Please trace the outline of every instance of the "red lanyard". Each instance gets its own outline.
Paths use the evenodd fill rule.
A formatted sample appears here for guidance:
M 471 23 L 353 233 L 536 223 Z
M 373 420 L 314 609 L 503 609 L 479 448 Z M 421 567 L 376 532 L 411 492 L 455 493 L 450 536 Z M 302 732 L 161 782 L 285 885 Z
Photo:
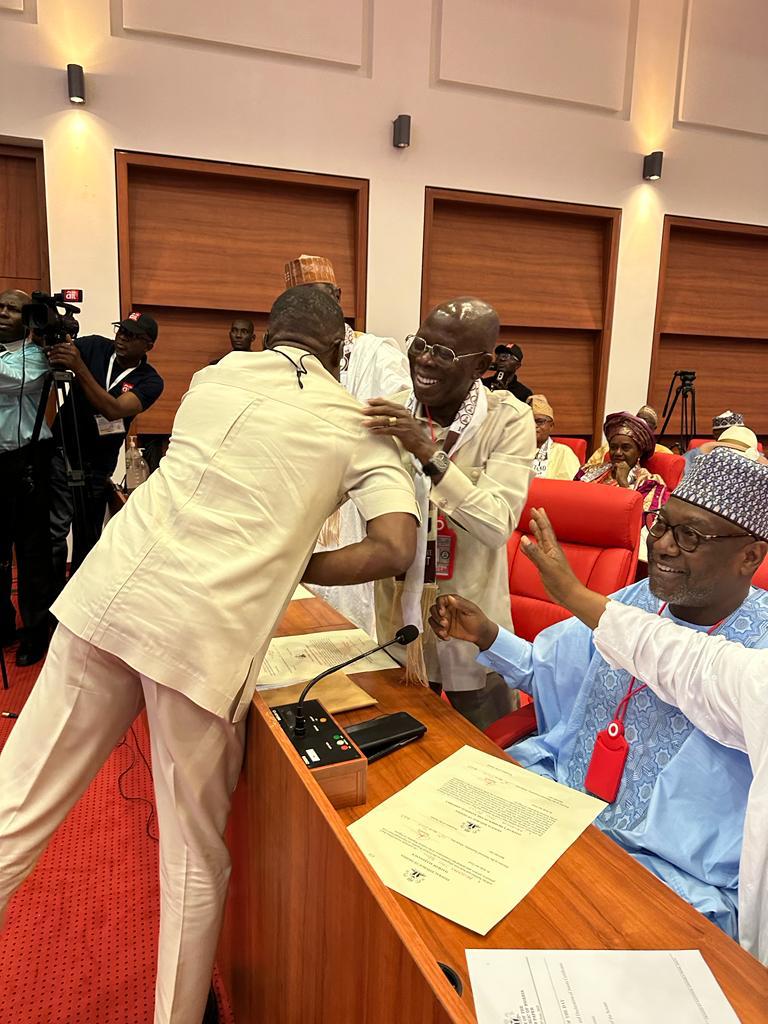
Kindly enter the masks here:
M 619 703 L 612 719 L 607 728 L 598 732 L 588 770 L 585 779 L 585 790 L 611 804 L 616 798 L 620 785 L 629 751 L 629 744 L 624 735 L 624 720 L 631 699 L 647 687 L 646 682 L 635 685 L 637 681 L 634 675 L 630 680 L 626 693 Z M 707 631 L 708 636 L 714 633 L 726 619 L 721 619 Z M 665 602 L 657 613 L 660 617 L 668 606 Z
M 436 440 L 436 436 L 431 415 L 430 411 L 428 406 L 424 406 L 425 410 L 426 410 L 429 428 L 431 436 L 431 439 L 434 443 Z

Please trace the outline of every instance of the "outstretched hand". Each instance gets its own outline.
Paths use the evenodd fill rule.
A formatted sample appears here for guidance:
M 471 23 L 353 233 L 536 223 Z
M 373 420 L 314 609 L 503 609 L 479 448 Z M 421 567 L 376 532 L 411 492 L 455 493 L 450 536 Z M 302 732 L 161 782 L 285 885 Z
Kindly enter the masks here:
M 453 638 L 467 641 L 477 645 L 481 650 L 485 650 L 492 645 L 498 633 L 498 625 L 488 618 L 477 605 L 458 595 L 441 595 L 430 609 L 429 624 L 436 636 L 443 641 Z
M 546 513 L 543 509 L 532 509 L 530 528 L 536 542 L 524 536 L 521 543 L 525 555 L 533 562 L 539 573 L 545 589 L 554 602 L 565 607 L 577 616 L 591 628 L 595 628 L 607 604 L 605 597 L 590 590 L 579 581 L 571 568 L 559 543 Z

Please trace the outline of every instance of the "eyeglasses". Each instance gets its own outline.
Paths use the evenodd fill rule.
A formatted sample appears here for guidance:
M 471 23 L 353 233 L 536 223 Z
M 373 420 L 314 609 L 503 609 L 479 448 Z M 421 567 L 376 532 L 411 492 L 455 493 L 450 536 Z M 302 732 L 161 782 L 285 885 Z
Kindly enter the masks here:
M 458 355 L 450 348 L 440 345 L 430 345 L 421 337 L 417 335 L 408 335 L 406 339 L 406 346 L 409 354 L 416 356 L 423 354 L 428 354 L 438 363 L 445 366 L 451 366 L 461 359 L 486 353 L 480 351 Z
M 752 539 L 752 535 L 747 533 L 737 533 L 722 535 L 704 534 L 692 527 L 684 524 L 672 525 L 658 512 L 646 513 L 645 522 L 649 536 L 657 540 L 663 537 L 667 531 L 671 531 L 676 545 L 681 550 L 687 553 L 693 553 L 702 541 L 712 541 L 720 539 L 748 538 Z

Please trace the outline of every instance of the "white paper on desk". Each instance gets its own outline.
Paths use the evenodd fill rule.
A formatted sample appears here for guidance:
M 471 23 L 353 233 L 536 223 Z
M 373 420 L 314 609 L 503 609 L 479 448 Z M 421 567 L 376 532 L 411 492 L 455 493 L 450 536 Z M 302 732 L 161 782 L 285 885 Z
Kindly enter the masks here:
M 384 883 L 397 892 L 483 936 L 524 897 L 605 806 L 603 802 L 525 770 L 507 760 L 464 746 L 348 827 L 351 834 Z
M 343 662 L 376 646 L 376 642 L 360 628 L 312 633 L 307 635 L 275 638 L 271 641 L 258 678 L 258 689 L 275 686 L 284 686 L 307 681 L 332 666 Z M 397 663 L 383 651 L 370 656 L 350 667 L 349 673 L 397 668 Z
M 315 595 L 301 584 L 298 584 L 292 596 L 291 600 L 304 600 L 313 598 Z
M 739 1024 L 738 1018 L 698 950 L 671 951 L 557 950 L 468 950 L 466 954 L 478 1024 L 628 1024 Z

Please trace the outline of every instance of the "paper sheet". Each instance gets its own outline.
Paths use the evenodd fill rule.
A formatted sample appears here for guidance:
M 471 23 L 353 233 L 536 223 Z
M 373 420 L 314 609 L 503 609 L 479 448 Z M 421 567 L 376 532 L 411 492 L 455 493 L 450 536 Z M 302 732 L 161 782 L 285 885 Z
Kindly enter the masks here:
M 466 950 L 467 958 L 478 1024 L 562 1024 L 566 1022 L 588 1022 L 592 1024 L 712 1024 L 738 1024 L 738 1018 L 698 950 L 675 951 L 537 950 Z
M 313 598 L 315 595 L 302 585 L 298 584 L 292 596 L 291 600 L 304 600 Z
M 311 692 L 311 698 L 320 701 L 327 711 L 333 714 L 377 705 L 377 701 L 348 677 L 345 673 L 340 671 L 332 674 L 318 682 Z M 300 683 L 287 687 L 270 687 L 262 689 L 261 695 L 268 707 L 272 707 L 297 701 L 304 684 Z
M 285 686 L 306 681 L 328 668 L 376 646 L 376 642 L 360 629 L 350 629 L 315 633 L 293 637 L 278 637 L 271 641 L 258 678 L 258 689 L 268 686 Z M 399 667 L 385 652 L 379 652 L 349 667 L 350 672 L 374 671 Z
M 397 892 L 483 936 L 523 898 L 606 805 L 602 802 L 466 745 L 350 826 L 349 831 L 385 884 Z

